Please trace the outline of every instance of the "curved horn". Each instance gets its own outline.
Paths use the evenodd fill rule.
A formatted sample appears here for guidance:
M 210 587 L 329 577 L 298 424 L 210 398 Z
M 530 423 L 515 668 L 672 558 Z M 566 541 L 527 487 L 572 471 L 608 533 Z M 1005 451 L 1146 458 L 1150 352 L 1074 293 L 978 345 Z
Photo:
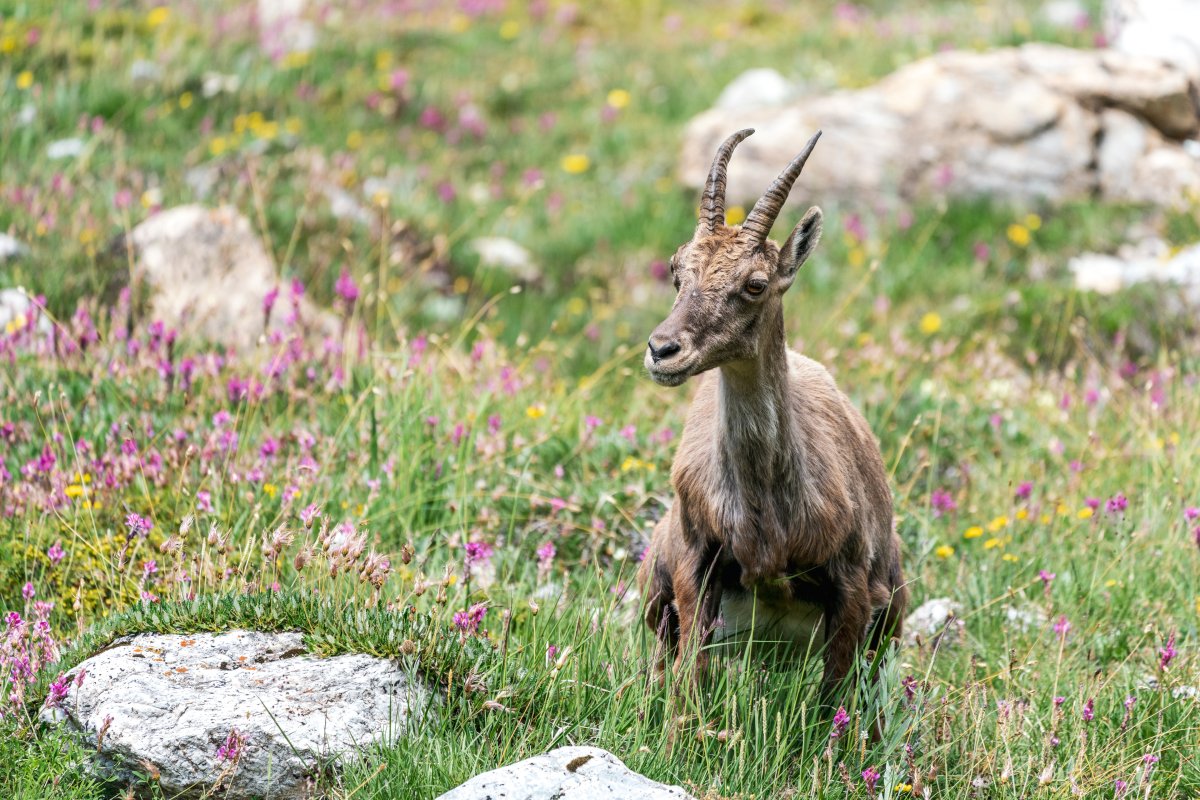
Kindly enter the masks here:
M 748 233 L 753 241 L 760 243 L 765 241 L 794 184 L 821 135 L 819 129 L 808 142 L 803 151 L 797 156 L 792 161 L 775 180 L 764 195 L 758 200 L 742 225 L 742 230 Z
M 712 232 L 725 223 L 725 201 L 727 165 L 737 145 L 753 133 L 755 129 L 749 128 L 737 132 L 728 137 L 719 148 L 714 159 L 705 187 L 701 202 L 700 223 L 707 231 Z

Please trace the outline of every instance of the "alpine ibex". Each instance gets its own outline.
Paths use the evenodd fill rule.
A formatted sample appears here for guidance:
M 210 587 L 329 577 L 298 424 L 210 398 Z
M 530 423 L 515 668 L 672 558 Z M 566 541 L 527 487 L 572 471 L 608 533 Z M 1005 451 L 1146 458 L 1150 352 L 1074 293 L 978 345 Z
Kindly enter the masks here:
M 671 314 L 651 333 L 644 362 L 653 380 L 674 387 L 703 372 L 671 471 L 677 500 L 657 526 L 639 572 L 648 625 L 655 629 L 679 668 L 686 657 L 694 657 L 700 670 L 706 662 L 705 648 L 725 602 L 752 600 L 792 621 L 815 616 L 825 637 L 823 696 L 829 700 L 867 642 L 876 651 L 900 632 L 907 595 L 901 571 L 899 541 L 894 531 L 892 498 L 880 451 L 867 422 L 821 365 L 787 348 L 781 299 L 821 237 L 822 211 L 810 208 L 781 247 L 766 237 L 818 139 L 819 131 L 757 202 L 741 226 L 725 225 L 725 173 L 734 148 L 754 131 L 748 128 L 729 137 L 717 151 L 702 197 L 699 224 L 691 240 L 678 248 L 670 263 L 677 294 Z

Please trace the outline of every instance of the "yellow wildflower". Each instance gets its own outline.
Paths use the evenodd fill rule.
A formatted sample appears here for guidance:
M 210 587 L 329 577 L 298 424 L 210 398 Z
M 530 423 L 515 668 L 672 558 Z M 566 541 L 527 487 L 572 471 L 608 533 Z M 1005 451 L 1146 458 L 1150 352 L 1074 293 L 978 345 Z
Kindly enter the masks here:
M 930 311 L 923 315 L 919 323 L 919 328 L 922 333 L 926 335 L 931 335 L 937 333 L 940 329 L 942 325 L 942 320 L 940 316 L 937 312 Z
M 1004 540 L 999 537 L 992 537 L 984 542 L 984 549 L 992 549 L 1004 546 Z
M 1088 519 L 1092 517 L 1094 513 L 1093 509 L 1089 507 L 1084 508 L 1079 510 L 1076 516 L 1080 519 Z
M 735 205 L 728 208 L 726 212 L 726 224 L 731 226 L 741 224 L 745 219 L 747 215 L 745 208 L 740 205 Z
M 356 150 L 362 147 L 364 137 L 360 131 L 354 130 L 349 133 L 346 140 L 347 147 L 351 150 Z
M 85 492 L 84 487 L 78 484 L 69 484 L 64 491 L 65 495 L 70 498 L 74 498 L 82 496 Z
M 623 89 L 612 89 L 607 96 L 607 104 L 616 109 L 621 109 L 627 107 L 631 99 L 630 93 Z M 738 224 L 736 223 L 728 223 L 731 224 Z
M 527 406 L 526 415 L 531 419 L 536 420 L 542 418 L 546 414 L 545 406 L 541 404 Z
M 1012 223 L 1007 228 L 1007 237 L 1013 244 L 1019 247 L 1025 247 L 1029 245 L 1031 241 L 1031 234 L 1029 228 L 1024 225 L 1017 223 Z
M 264 483 L 262 487 L 263 492 L 273 499 L 277 496 L 278 488 L 274 483 Z
M 1010 520 L 1005 516 L 998 516 L 989 523 L 987 527 L 989 532 L 996 532 L 1007 526 Z
M 22 90 L 30 88 L 33 83 L 33 75 L 31 71 L 26 70 L 19 73 L 16 79 L 16 84 L 17 88 Z
M 188 108 L 192 105 L 194 98 L 192 93 L 184 91 L 180 96 L 178 102 L 180 109 L 186 110 Z
M 170 9 L 164 6 L 160 6 L 150 10 L 146 17 L 146 23 L 147 27 L 153 30 L 161 26 L 168 20 L 170 13 Z
M 954 555 L 955 550 L 951 545 L 941 545 L 935 549 L 935 555 L 944 559 L 949 558 Z
M 307 51 L 294 51 L 285 55 L 280 64 L 286 69 L 298 69 L 307 65 L 309 61 L 310 55 Z
M 1042 222 L 1040 216 L 1035 213 L 1029 213 L 1023 220 L 1024 225 L 1032 231 L 1036 231 L 1041 228 Z
M 982 527 L 978 526 L 971 526 L 963 534 L 964 539 L 972 539 L 981 537 L 984 532 Z
M 585 154 L 575 153 L 564 156 L 561 161 L 561 168 L 566 172 L 570 174 L 579 174 L 587 171 L 590 167 L 590 158 Z
M 211 141 L 209 145 L 209 151 L 212 156 L 220 156 L 227 148 L 226 138 L 218 136 Z
M 1007 553 L 1002 556 L 1002 560 L 1007 562 L 1014 563 L 1018 562 L 1019 560 L 1017 556 L 1011 553 Z
M 580 297 L 573 297 L 568 302 L 566 307 L 568 312 L 573 315 L 582 315 L 587 309 L 586 301 Z
M 913 788 L 911 784 L 901 782 L 896 784 L 895 791 L 899 793 L 911 793 Z
M 509 40 L 515 39 L 520 33 L 520 24 L 514 20 L 507 20 L 500 26 L 499 33 L 502 39 Z

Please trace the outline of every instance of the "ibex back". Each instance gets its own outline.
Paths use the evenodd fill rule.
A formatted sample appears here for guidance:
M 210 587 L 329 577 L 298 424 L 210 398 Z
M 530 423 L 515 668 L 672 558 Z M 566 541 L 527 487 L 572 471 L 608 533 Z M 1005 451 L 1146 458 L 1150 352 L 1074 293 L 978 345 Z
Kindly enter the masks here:
M 705 646 L 717 621 L 723 599 L 753 598 L 798 619 L 817 614 L 825 636 L 823 694 L 828 700 L 866 644 L 877 650 L 899 633 L 908 594 L 901 573 L 899 541 L 894 531 L 892 499 L 880 450 L 867 423 L 821 365 L 787 348 L 781 300 L 821 236 L 822 212 L 811 207 L 781 247 L 766 237 L 821 133 L 816 134 L 755 205 L 741 226 L 725 225 L 725 170 L 735 147 L 754 131 L 745 129 L 728 138 L 718 150 L 702 198 L 699 224 L 691 240 L 679 247 L 670 262 L 677 295 L 672 311 L 650 336 L 644 363 L 654 381 L 672 387 L 704 372 L 673 463 L 672 480 L 677 500 L 656 528 L 638 576 L 646 604 L 646 620 L 675 657 L 676 669 L 694 658 L 700 670 L 706 662 Z

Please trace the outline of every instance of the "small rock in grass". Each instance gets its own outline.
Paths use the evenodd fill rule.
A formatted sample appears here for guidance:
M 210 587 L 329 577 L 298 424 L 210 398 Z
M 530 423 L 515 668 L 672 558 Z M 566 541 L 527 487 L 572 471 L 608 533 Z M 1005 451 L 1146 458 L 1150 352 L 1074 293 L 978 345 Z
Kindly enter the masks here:
M 48 337 L 52 331 L 52 324 L 49 319 L 37 306 L 34 300 L 24 291 L 18 288 L 0 289 L 0 335 L 10 336 L 28 328 L 31 320 L 34 328 L 41 337 Z
M 785 102 L 794 95 L 794 87 L 778 71 L 768 68 L 758 68 L 745 71 L 726 86 L 722 91 L 715 104 L 717 108 L 728 110 L 777 106 Z
M 691 800 L 692 796 L 679 787 L 658 783 L 630 770 L 614 755 L 602 749 L 591 747 L 563 747 L 545 754 L 479 775 L 441 796 L 438 800 L 632 800 Z
M 147 763 L 158 771 L 160 788 L 169 797 L 211 796 L 220 781 L 219 797 L 301 797 L 312 771 L 353 756 L 367 746 L 401 736 L 430 705 L 432 693 L 398 662 L 357 653 L 321 659 L 308 654 L 299 632 L 269 633 L 238 630 L 217 634 L 174 635 L 144 634 L 120 639 L 66 674 L 70 693 L 57 707 L 44 707 L 40 717 L 48 722 L 66 725 L 98 752 L 97 771 L 105 777 L 128 780 L 131 771 L 145 772 Z
M 521 281 L 532 282 L 540 281 L 541 273 L 528 250 L 518 243 L 505 237 L 480 237 L 473 240 L 470 246 L 477 254 L 482 264 L 503 269 Z
M 907 645 L 931 644 L 936 647 L 945 644 L 955 644 L 962 636 L 964 624 L 958 616 L 962 608 L 961 604 L 949 598 L 936 598 L 927 601 L 915 609 L 906 617 L 904 625 L 904 640 Z
M 83 152 L 85 145 L 83 140 L 77 137 L 57 140 L 49 144 L 46 151 L 47 158 L 51 160 L 58 160 L 77 157 Z
M 1022 606 L 1005 606 L 1004 611 L 1006 623 L 1024 632 L 1039 631 L 1045 628 L 1048 623 L 1048 616 L 1044 610 L 1034 605 L 1024 605 Z
M 28 251 L 27 247 L 17 239 L 5 233 L 0 233 L 0 263 L 26 255 Z

